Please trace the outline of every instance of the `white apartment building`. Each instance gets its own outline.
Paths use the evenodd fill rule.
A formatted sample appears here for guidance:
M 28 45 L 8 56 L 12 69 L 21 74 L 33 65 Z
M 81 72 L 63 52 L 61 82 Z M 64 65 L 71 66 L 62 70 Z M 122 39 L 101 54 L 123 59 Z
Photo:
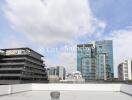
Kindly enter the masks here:
M 119 80 L 132 80 L 132 60 L 125 60 L 125 61 L 118 65 L 118 74 Z

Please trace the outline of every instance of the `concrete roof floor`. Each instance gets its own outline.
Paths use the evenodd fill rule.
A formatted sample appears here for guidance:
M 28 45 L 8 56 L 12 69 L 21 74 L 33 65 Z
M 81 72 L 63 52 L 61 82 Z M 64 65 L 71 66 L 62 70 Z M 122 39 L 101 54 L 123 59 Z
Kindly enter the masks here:
M 92 91 L 94 92 L 88 91 L 60 91 L 61 93 L 60 100 L 132 100 L 132 96 L 130 96 L 120 92 L 100 92 L 96 91 L 98 92 Z M 23 92 L 10 95 L 0 96 L 0 100 L 51 100 L 50 96 L 50 92 L 52 91 L 30 91 L 28 92 Z

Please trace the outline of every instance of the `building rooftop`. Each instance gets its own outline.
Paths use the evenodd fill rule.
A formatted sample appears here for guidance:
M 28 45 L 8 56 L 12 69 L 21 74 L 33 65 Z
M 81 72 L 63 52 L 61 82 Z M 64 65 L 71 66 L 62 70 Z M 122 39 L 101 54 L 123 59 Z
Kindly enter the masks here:
M 77 47 L 93 47 L 93 44 L 78 44 Z
M 45 57 L 43 55 L 27 47 L 23 47 L 21 48 L 12 48 L 0 49 L 1 51 L 14 50 L 22 50 L 20 49 L 25 50 L 27 49 L 36 53 L 42 57 Z
M 98 92 L 82 91 L 60 91 L 61 94 L 60 99 L 61 100 L 88 100 L 89 97 L 89 100 L 132 100 L 132 97 L 123 93 L 119 92 Z M 52 91 L 28 91 L 30 92 L 25 92 L 9 95 L 0 97 L 0 100 L 51 100 L 50 93 Z
M 16 85 L 0 86 L 0 90 L 3 90 L 1 91 L 0 92 L 0 100 L 51 100 L 50 93 L 57 90 L 58 91 L 60 92 L 60 98 L 59 100 L 95 100 L 132 100 L 132 85 L 122 84 L 18 84 Z

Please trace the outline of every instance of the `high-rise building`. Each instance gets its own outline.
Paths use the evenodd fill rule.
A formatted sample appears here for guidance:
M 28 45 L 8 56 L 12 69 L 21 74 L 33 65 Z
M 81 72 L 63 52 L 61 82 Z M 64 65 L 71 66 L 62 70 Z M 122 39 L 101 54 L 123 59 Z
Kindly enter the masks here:
M 52 75 L 56 75 L 56 68 L 54 67 L 51 67 L 47 68 L 47 73 L 48 77 Z
M 65 80 L 66 75 L 66 71 L 64 67 L 60 66 L 57 66 L 56 69 L 56 74 L 59 78 L 61 80 Z
M 40 58 L 44 57 L 40 54 L 29 48 L 11 48 L 9 49 L 1 49 L 0 58 L 0 84 L 13 84 L 26 83 L 47 82 L 48 82 L 47 77 L 45 66 L 42 59 Z
M 106 40 L 102 41 L 97 41 L 95 42 L 96 56 L 96 79 L 105 79 L 103 80 L 112 79 L 114 77 L 113 66 L 113 44 L 111 40 Z
M 126 80 L 132 80 L 132 60 L 125 60 L 125 61 L 118 65 L 118 76 L 119 80 L 123 80 L 121 81 Z
M 51 67 L 47 68 L 47 71 L 49 79 L 52 78 L 58 78 L 60 80 L 65 80 L 66 72 L 65 68 L 62 66 L 58 66 L 54 67 Z
M 56 67 L 49 67 L 48 69 L 47 67 L 47 72 L 49 83 L 58 83 L 59 82 L 59 78 L 56 74 Z
M 86 79 L 84 80 L 108 80 L 113 78 L 113 44 L 111 40 L 105 40 L 103 41 L 97 41 L 93 43 L 89 44 L 85 44 L 77 45 L 77 70 L 81 72 L 83 77 Z
M 85 78 L 87 80 L 95 80 L 95 67 L 96 69 L 95 62 L 95 51 L 94 44 L 80 44 L 82 45 L 77 45 L 77 70 L 81 72 L 84 79 Z

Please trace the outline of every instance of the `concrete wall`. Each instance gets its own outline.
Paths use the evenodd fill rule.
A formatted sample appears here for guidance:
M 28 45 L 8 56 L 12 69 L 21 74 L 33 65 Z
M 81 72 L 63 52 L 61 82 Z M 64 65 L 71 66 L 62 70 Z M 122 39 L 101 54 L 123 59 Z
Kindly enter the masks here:
M 122 84 L 121 86 L 121 90 L 120 91 L 130 95 L 132 96 L 132 85 Z
M 130 95 L 132 95 L 132 85 L 122 84 L 19 84 L 15 85 L 0 85 L 0 95 L 6 95 L 8 94 L 21 92 L 35 90 L 41 90 L 45 91 L 48 90 L 46 91 L 55 90 L 59 90 L 66 91 L 70 90 L 75 91 L 77 90 L 80 91 L 78 90 L 83 91 L 120 91 L 126 93 Z
M 32 90 L 32 84 L 18 84 L 16 85 L 12 85 L 11 88 L 11 93 L 15 93 L 19 92 L 30 91 Z
M 0 95 L 5 95 L 15 93 L 21 92 L 28 91 L 32 90 L 32 84 L 17 84 L 15 85 L 0 85 Z
M 66 91 L 70 90 L 75 91 L 73 90 L 88 91 L 120 91 L 121 84 L 32 84 L 32 90 L 49 90 L 47 91 L 54 90 L 65 90 L 63 91 L 67 90 Z
M 0 95 L 3 95 L 10 94 L 10 85 L 1 85 L 0 88 Z

